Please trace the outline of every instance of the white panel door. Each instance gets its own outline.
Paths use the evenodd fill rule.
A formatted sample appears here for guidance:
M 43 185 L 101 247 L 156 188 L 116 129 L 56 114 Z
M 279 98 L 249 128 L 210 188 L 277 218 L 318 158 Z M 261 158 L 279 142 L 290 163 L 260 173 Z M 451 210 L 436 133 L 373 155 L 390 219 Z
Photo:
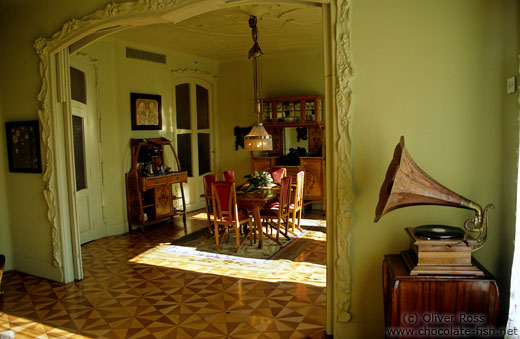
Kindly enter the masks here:
M 71 57 L 71 71 L 72 117 L 74 156 L 75 182 L 74 193 L 78 226 L 81 244 L 107 236 L 103 215 L 101 165 L 99 150 L 99 134 L 97 113 L 95 69 L 93 65 L 76 57 Z
M 200 196 L 204 193 L 203 186 L 203 176 L 214 171 L 214 157 L 213 124 L 212 120 L 213 112 L 213 85 L 205 80 L 195 77 L 180 77 L 174 80 L 174 89 L 176 125 L 176 143 L 182 170 L 188 171 L 188 182 L 184 187 L 188 212 L 205 207 L 205 201 Z

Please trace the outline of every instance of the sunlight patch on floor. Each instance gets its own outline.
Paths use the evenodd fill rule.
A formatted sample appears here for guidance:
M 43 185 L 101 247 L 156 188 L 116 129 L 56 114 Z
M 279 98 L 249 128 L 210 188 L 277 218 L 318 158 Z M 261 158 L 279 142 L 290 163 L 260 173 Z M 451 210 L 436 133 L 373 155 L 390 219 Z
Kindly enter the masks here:
M 189 219 L 198 220 L 207 220 L 207 214 L 205 212 L 201 212 L 196 214 L 191 215 L 188 217 Z M 211 220 L 213 219 L 213 216 L 210 216 Z
M 298 237 L 301 239 L 309 239 L 319 241 L 326 241 L 326 233 L 309 230 L 308 230 Z
M 312 219 L 308 219 L 302 218 L 300 222 L 301 227 L 302 226 L 311 227 L 326 227 L 326 220 Z
M 246 258 L 199 251 L 192 247 L 178 246 L 166 244 L 161 244 L 129 260 L 129 262 L 165 267 L 202 273 L 213 274 L 231 277 L 271 282 L 290 282 L 307 284 L 322 287 L 326 286 L 326 266 L 304 262 L 295 262 L 288 260 L 270 260 Z
M 7 313 L 0 312 L 0 338 L 77 338 L 86 339 L 91 337 L 80 335 L 58 328 L 46 325 L 42 323 Z

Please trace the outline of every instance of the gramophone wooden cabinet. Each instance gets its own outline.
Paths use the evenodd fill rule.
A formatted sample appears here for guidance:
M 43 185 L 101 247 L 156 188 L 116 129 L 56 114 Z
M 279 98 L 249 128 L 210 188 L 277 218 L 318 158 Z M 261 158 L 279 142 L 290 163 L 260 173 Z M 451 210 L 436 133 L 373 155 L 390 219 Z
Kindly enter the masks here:
M 431 275 L 410 276 L 400 255 L 385 255 L 383 263 L 383 290 L 386 337 L 418 337 L 425 338 L 438 336 L 451 337 L 461 337 L 465 333 L 469 333 L 468 337 L 481 336 L 488 336 L 496 324 L 499 301 L 499 291 L 495 278 L 481 266 L 480 267 L 484 272 L 484 276 L 463 276 Z M 402 331 L 412 331 L 406 335 Z

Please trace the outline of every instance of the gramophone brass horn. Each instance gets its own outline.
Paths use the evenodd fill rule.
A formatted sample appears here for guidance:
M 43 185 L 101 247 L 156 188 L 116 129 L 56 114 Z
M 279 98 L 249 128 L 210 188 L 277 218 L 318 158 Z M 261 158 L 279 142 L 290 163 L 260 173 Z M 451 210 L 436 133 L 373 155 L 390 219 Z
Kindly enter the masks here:
M 474 210 L 475 212 L 475 217 L 466 221 L 464 225 L 467 232 L 477 232 L 477 246 L 474 247 L 474 251 L 482 246 L 487 236 L 487 210 L 494 205 L 487 205 L 483 211 L 480 205 L 452 191 L 436 181 L 415 164 L 405 148 L 404 136 L 402 136 L 399 143 L 395 149 L 393 158 L 387 171 L 386 176 L 380 191 L 379 200 L 376 209 L 374 222 L 376 222 L 385 214 L 396 209 L 409 206 L 422 205 L 436 205 L 449 206 Z

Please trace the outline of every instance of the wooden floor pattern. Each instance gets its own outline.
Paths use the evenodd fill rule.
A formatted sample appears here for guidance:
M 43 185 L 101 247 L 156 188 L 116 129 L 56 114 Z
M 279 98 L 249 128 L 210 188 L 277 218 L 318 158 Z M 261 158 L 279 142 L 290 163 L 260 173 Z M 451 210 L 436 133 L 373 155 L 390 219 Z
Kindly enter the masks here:
M 173 221 L 148 227 L 143 234 L 139 231 L 94 241 L 82 246 L 84 275 L 84 280 L 64 284 L 12 271 L 5 273 L 1 285 L 4 295 L 0 300 L 0 335 L 16 338 L 325 338 L 326 297 L 325 288 L 302 283 L 272 282 L 229 277 L 191 271 L 139 264 L 130 262 L 133 257 L 159 244 L 171 241 L 206 226 L 206 221 L 189 218 L 186 229 L 178 217 Z M 308 247 L 294 260 L 326 265 L 326 244 L 322 241 L 316 241 Z

